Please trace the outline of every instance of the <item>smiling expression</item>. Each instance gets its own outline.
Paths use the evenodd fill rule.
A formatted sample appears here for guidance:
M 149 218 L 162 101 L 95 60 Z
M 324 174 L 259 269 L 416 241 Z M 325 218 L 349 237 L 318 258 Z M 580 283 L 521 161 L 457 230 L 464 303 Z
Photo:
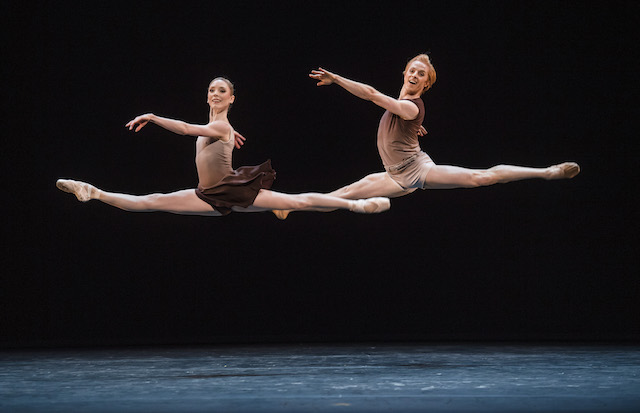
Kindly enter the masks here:
M 423 62 L 415 60 L 406 69 L 404 73 L 404 86 L 406 91 L 410 94 L 422 94 L 428 85 L 428 74 L 429 68 Z
M 207 101 L 211 109 L 215 110 L 217 112 L 223 111 L 229 107 L 234 101 L 236 97 L 232 93 L 228 83 L 221 79 L 216 79 L 209 84 L 208 92 Z

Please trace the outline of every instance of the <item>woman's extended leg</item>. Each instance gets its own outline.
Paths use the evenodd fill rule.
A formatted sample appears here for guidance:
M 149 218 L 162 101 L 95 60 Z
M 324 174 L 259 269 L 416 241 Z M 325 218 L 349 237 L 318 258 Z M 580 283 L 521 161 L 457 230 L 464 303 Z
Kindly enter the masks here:
M 92 185 L 83 182 L 61 179 L 55 184 L 58 188 L 66 192 L 73 193 L 81 202 L 86 202 L 92 199 L 99 200 L 105 203 L 124 210 L 134 212 L 147 212 L 160 211 L 186 215 L 220 216 L 221 214 L 215 210 L 208 204 L 197 197 L 194 189 L 187 189 L 165 194 L 133 195 L 107 192 L 99 189 Z
M 367 199 L 351 200 L 318 193 L 286 194 L 269 190 L 261 189 L 251 207 L 247 208 L 240 208 L 234 207 L 233 210 L 244 212 L 254 212 L 272 210 L 326 211 L 326 212 L 337 209 L 346 209 L 354 212 L 363 213 L 376 213 L 388 210 L 390 206 L 389 198 L 377 197 Z
M 406 195 L 414 191 L 416 189 L 410 189 L 406 190 L 390 178 L 386 172 L 371 174 L 363 178 L 358 181 L 327 194 L 328 196 L 349 199 L 364 199 L 374 197 L 387 197 L 391 198 Z M 276 208 L 271 208 L 276 216 L 280 219 L 286 219 L 292 210 L 291 208 L 284 209 Z M 304 209 L 309 211 L 314 210 L 318 211 L 329 212 L 337 208 L 334 207 L 329 209 L 310 208 Z
M 500 165 L 484 170 L 478 170 L 446 165 L 434 165 L 429 172 L 426 178 L 426 189 L 440 189 L 469 188 L 492 185 L 498 183 L 505 183 L 520 180 L 538 178 L 549 180 L 558 179 L 570 179 L 577 175 L 580 171 L 578 164 L 571 162 L 564 163 L 544 168 L 534 168 L 506 165 Z

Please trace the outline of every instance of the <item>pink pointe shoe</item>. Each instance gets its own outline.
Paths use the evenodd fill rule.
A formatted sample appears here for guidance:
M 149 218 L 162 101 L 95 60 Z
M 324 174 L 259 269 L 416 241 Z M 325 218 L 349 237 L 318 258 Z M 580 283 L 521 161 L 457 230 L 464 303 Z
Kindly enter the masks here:
M 82 182 L 70 180 L 63 179 L 59 179 L 56 183 L 57 188 L 65 192 L 71 193 L 75 195 L 79 201 L 84 202 L 89 201 L 96 192 L 96 188 L 89 184 Z
M 556 165 L 554 165 L 551 170 L 552 172 L 551 179 L 570 179 L 574 177 L 580 173 L 580 167 L 577 163 L 573 162 L 566 162 Z
M 355 200 L 354 205 L 350 210 L 357 213 L 378 213 L 383 212 L 390 209 L 390 200 L 385 197 L 374 197 L 372 198 Z

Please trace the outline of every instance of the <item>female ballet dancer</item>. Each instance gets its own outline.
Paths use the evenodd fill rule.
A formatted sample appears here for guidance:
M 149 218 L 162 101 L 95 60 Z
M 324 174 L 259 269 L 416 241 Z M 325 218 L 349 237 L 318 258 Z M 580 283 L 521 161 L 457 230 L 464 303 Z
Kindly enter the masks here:
M 337 84 L 355 96 L 372 102 L 386 110 L 380 121 L 377 137 L 378 150 L 386 172 L 371 174 L 354 183 L 329 193 L 331 195 L 351 199 L 379 196 L 396 197 L 407 195 L 418 189 L 435 189 L 470 188 L 533 178 L 552 179 L 574 178 L 580 171 L 579 165 L 571 161 L 543 168 L 535 168 L 507 165 L 500 165 L 487 169 L 471 169 L 454 166 L 435 164 L 429 156 L 419 146 L 418 137 L 427 133 L 422 127 L 425 111 L 421 95 L 432 87 L 436 79 L 436 73 L 428 55 L 420 54 L 408 62 L 403 73 L 404 80 L 398 99 L 385 95 L 368 85 L 353 81 L 321 68 L 311 71 L 309 76 L 318 81 L 317 86 Z M 279 219 L 285 219 L 290 211 L 273 211 Z
M 390 209 L 389 199 L 381 197 L 358 200 L 350 200 L 318 193 L 286 194 L 269 190 L 275 177 L 275 172 L 272 168 L 269 160 L 257 166 L 240 167 L 234 171 L 232 167 L 232 153 L 234 146 L 234 130 L 227 118 L 229 108 L 235 99 L 233 84 L 227 78 L 217 77 L 209 85 L 207 100 L 209 107 L 209 123 L 205 125 L 188 124 L 182 121 L 160 117 L 150 113 L 136 117 L 125 125 L 131 130 L 139 131 L 150 122 L 178 134 L 196 136 L 196 165 L 199 183 L 196 189 L 187 189 L 169 193 L 144 195 L 140 196 L 104 191 L 84 182 L 62 179 L 58 180 L 56 184 L 59 189 L 74 194 L 79 200 L 84 202 L 95 199 L 127 211 L 145 212 L 158 211 L 189 215 L 217 216 L 226 215 L 232 212 L 258 212 L 276 209 L 307 210 L 324 210 L 345 209 L 360 213 L 377 213 Z

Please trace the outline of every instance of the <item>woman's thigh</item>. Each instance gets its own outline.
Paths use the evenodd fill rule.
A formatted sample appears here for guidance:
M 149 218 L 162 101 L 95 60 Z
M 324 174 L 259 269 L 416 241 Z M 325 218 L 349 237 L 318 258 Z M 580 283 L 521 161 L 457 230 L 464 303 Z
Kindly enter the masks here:
M 284 210 L 304 208 L 309 206 L 304 194 L 287 194 L 264 189 L 261 189 L 255 199 L 252 205 L 246 208 L 238 207 L 233 207 L 233 210 L 239 212 L 258 212 L 276 209 Z
M 190 215 L 219 216 L 222 215 L 217 211 L 215 211 L 213 207 L 199 198 L 195 193 L 195 189 L 186 189 L 170 193 L 162 194 L 149 195 L 151 206 L 154 210 L 164 211 L 177 214 Z

